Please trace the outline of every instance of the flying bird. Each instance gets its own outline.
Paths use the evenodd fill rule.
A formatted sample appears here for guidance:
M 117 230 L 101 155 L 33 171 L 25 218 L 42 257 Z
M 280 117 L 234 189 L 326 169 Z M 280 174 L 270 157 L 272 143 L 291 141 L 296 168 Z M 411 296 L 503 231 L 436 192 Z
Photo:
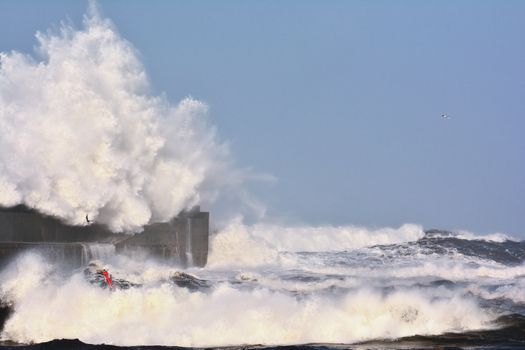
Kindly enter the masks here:
M 442 114 L 441 117 L 445 119 L 453 119 L 447 114 Z

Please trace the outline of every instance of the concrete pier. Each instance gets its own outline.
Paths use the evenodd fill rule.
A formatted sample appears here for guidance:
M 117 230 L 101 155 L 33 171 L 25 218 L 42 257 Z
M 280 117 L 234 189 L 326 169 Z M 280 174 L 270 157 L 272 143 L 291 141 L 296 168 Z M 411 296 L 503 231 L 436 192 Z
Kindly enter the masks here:
M 183 212 L 169 222 L 152 224 L 144 227 L 144 232 L 120 241 L 115 244 L 118 253 L 122 253 L 139 251 L 146 252 L 152 256 L 164 259 L 173 259 L 185 266 L 205 266 L 207 262 L 208 248 L 209 222 L 209 213 L 200 211 L 198 207 L 192 210 Z
M 74 268 L 83 266 L 92 259 L 104 259 L 113 254 L 133 254 L 141 252 L 140 256 L 151 257 L 186 266 L 206 266 L 208 251 L 209 219 L 209 213 L 200 211 L 198 207 L 182 213 L 168 222 L 162 223 L 156 223 L 145 226 L 143 232 L 133 235 L 112 233 L 104 225 L 92 224 L 81 226 L 73 226 L 67 225 L 55 218 L 43 215 L 35 211 L 22 206 L 10 208 L 0 208 L 0 267 L 6 263 L 17 254 L 31 250 L 39 252 L 51 261 L 64 264 Z

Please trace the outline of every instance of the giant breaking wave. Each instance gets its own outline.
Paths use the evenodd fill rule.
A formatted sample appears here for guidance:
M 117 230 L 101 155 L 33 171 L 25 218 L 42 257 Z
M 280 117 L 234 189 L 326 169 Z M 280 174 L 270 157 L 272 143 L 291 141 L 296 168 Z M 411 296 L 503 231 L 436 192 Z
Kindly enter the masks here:
M 63 24 L 59 33 L 37 33 L 39 59 L 18 52 L 0 53 L 0 206 L 26 205 L 43 213 L 59 217 L 71 224 L 83 224 L 86 215 L 100 223 L 106 224 L 114 231 L 135 231 L 148 222 L 168 220 L 183 209 L 198 203 L 206 206 L 220 196 L 222 188 L 228 187 L 228 194 L 234 193 L 243 179 L 243 173 L 234 168 L 227 146 L 218 141 L 214 128 L 206 123 L 207 105 L 197 100 L 187 97 L 175 106 L 162 97 L 152 96 L 149 92 L 147 75 L 132 45 L 120 37 L 109 20 L 101 18 L 93 9 L 80 30 Z

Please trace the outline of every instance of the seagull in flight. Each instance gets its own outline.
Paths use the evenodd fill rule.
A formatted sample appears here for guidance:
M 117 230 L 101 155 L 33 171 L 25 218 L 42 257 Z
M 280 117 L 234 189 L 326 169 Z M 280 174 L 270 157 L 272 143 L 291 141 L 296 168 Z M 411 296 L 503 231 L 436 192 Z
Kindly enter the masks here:
M 453 119 L 447 114 L 442 114 L 441 117 L 445 119 Z

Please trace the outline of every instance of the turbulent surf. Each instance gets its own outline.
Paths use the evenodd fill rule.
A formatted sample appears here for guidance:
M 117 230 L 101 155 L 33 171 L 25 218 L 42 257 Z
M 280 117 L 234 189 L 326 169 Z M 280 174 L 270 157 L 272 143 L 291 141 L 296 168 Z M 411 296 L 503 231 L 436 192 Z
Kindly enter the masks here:
M 514 347 L 525 346 L 524 326 L 525 322 L 525 242 L 501 235 L 487 236 L 431 230 L 426 232 L 416 225 L 405 225 L 400 228 L 372 231 L 351 227 L 330 227 L 310 228 L 316 233 L 308 237 L 303 235 L 307 227 L 247 226 L 237 221 L 211 238 L 210 264 L 205 268 L 183 269 L 151 262 L 145 264 L 123 256 L 111 256 L 104 261 L 92 262 L 88 269 L 98 264 L 112 273 L 113 279 L 126 288 L 102 289 L 99 281 L 84 269 L 68 273 L 31 253 L 21 256 L 0 273 L 4 324 L 1 336 L 3 341 L 20 344 L 43 343 L 59 339 L 74 339 L 91 344 L 112 344 L 121 346 L 154 345 L 197 347 L 241 346 L 261 344 L 267 346 L 309 344 L 329 344 L 323 346 L 369 347 L 391 347 L 451 345 L 457 346 Z M 315 244 L 307 245 L 306 240 L 317 240 L 318 251 L 314 250 Z

